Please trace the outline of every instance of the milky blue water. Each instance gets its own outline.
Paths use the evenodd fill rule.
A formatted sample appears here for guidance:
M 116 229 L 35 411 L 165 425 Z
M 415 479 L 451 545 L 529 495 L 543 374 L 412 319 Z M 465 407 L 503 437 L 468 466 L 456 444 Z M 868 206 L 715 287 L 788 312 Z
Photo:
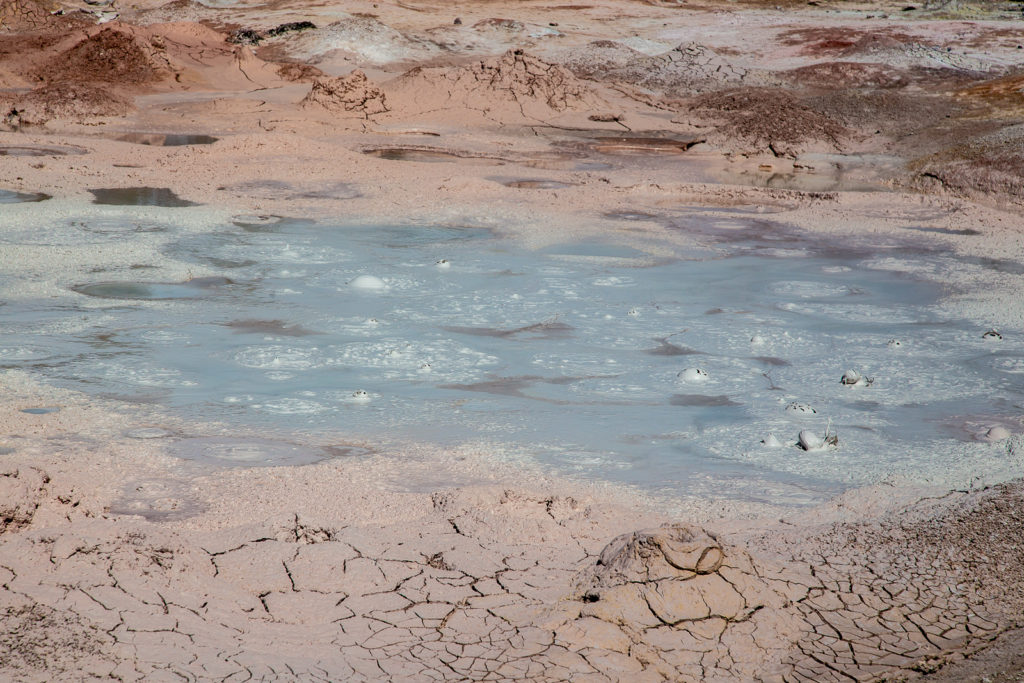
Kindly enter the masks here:
M 176 283 L 147 278 L 145 266 L 82 278 L 58 297 L 18 299 L 0 307 L 0 367 L 29 369 L 42 379 L 96 395 L 158 403 L 192 418 L 225 420 L 246 434 L 293 432 L 298 439 L 327 430 L 369 440 L 413 439 L 443 444 L 485 443 L 496 452 L 537 461 L 563 474 L 633 484 L 652 490 L 799 502 L 819 500 L 853 485 L 875 482 L 887 473 L 935 468 L 956 444 L 973 443 L 985 424 L 1007 423 L 1024 410 L 1024 351 L 1018 331 L 1004 329 L 998 341 L 975 323 L 945 313 L 941 273 L 969 266 L 941 250 L 919 248 L 908 242 L 846 247 L 816 243 L 776 224 L 740 216 L 741 228 L 715 237 L 714 226 L 685 216 L 669 230 L 704 224 L 713 246 L 687 249 L 654 237 L 627 246 L 614 240 L 556 244 L 533 251 L 478 225 L 332 225 L 309 221 L 244 216 L 212 233 L 194 234 L 167 224 L 138 221 L 119 229 L 106 219 L 84 219 L 41 239 L 103 243 L 159 235 L 164 256 L 216 274 Z M 807 453 L 794 444 L 801 429 L 838 434 L 839 448 Z M 845 386 L 839 378 L 852 368 L 873 381 L 868 386 Z M 23 244 L 37 238 L 10 229 L 0 239 Z M 775 449 L 761 443 L 771 433 L 783 444 Z M 259 463 L 259 451 L 248 450 L 248 464 Z

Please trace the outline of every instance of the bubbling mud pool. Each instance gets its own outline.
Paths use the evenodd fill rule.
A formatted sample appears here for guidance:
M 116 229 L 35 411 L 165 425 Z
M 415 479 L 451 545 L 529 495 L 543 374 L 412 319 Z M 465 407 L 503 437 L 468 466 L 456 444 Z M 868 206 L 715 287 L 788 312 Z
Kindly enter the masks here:
M 82 217 L 49 231 L 47 239 L 99 249 L 109 242 L 147 244 L 161 259 L 218 275 L 170 282 L 133 267 L 77 274 L 54 296 L 21 295 L 19 275 L 0 280 L 8 304 L 0 308 L 0 367 L 25 369 L 50 382 L 96 395 L 159 403 L 192 419 L 216 418 L 247 432 L 347 433 L 362 443 L 409 439 L 452 445 L 476 441 L 507 457 L 535 461 L 566 475 L 631 484 L 646 490 L 793 504 L 817 502 L 848 488 L 898 476 L 932 481 L 999 462 L 1007 450 L 984 439 L 994 427 L 1020 430 L 1014 420 L 1024 406 L 1024 347 L 1019 330 L 1002 329 L 997 336 L 943 307 L 942 273 L 985 268 L 907 241 L 853 248 L 779 237 L 777 225 L 740 214 L 723 218 L 731 228 L 717 241 L 713 216 L 681 218 L 704 225 L 711 240 L 705 248 L 682 248 L 653 236 L 646 242 L 585 241 L 528 249 L 483 227 L 454 224 L 336 225 L 269 216 L 241 216 L 210 231 L 186 230 L 165 213 L 163 221 L 123 219 L 125 230 L 112 230 L 113 216 Z M 3 225 L 0 241 L 31 245 L 37 237 L 15 225 Z M 258 449 L 245 452 L 247 467 L 259 458 Z

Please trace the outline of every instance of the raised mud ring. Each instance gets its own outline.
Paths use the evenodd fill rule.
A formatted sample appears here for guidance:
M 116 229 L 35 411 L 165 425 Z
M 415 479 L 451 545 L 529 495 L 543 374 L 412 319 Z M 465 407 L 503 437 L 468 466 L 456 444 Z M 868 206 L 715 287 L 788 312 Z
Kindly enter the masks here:
M 752 557 L 739 548 L 728 547 L 704 531 L 682 524 L 624 534 L 612 540 L 602 551 L 594 565 L 582 573 L 578 585 L 579 612 L 577 617 L 557 630 L 560 639 L 577 647 L 608 645 L 615 642 L 628 642 L 632 656 L 649 661 L 662 676 L 673 678 L 687 671 L 730 672 L 729 680 L 752 680 L 760 676 L 780 676 L 784 670 L 783 658 L 800 632 L 799 618 L 783 609 L 792 600 L 801 598 L 806 589 L 787 581 L 767 578 L 766 568 L 756 566 Z

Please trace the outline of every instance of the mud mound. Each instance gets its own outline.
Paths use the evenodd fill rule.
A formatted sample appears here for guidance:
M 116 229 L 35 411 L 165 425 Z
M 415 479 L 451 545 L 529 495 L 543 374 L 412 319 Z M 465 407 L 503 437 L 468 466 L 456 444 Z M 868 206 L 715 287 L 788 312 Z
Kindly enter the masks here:
M 577 75 L 592 80 L 620 82 L 678 97 L 686 96 L 699 92 L 713 91 L 742 84 L 767 84 L 769 80 L 767 73 L 745 67 L 726 58 L 707 46 L 694 42 L 682 44 L 663 54 L 652 56 L 645 55 L 623 45 L 609 41 L 595 41 L 581 50 L 570 53 L 565 65 Z
M 749 680 L 780 671 L 785 654 L 800 632 L 800 621 L 782 610 L 791 601 L 802 597 L 806 589 L 788 586 L 785 582 L 765 578 L 746 551 L 725 546 L 703 531 L 685 526 L 668 526 L 619 536 L 605 547 L 595 565 L 581 576 L 578 597 L 583 604 L 576 619 L 559 630 L 560 641 L 588 643 L 593 646 L 626 645 L 631 653 L 643 660 L 646 649 L 673 668 L 658 672 L 669 678 L 694 666 L 729 669 L 733 680 Z
M 314 64 L 327 63 L 340 59 L 355 61 L 358 66 L 381 65 L 396 62 L 428 59 L 439 54 L 441 50 L 436 44 L 401 32 L 372 17 L 352 15 L 324 27 L 314 30 L 308 30 L 267 41 L 268 51 L 259 53 L 267 59 L 285 55 Z
M 326 78 L 327 74 L 315 67 L 307 64 L 295 63 L 290 62 L 281 64 L 276 71 L 283 80 L 295 82 L 310 81 L 320 78 Z
M 986 72 L 995 67 L 995 63 L 991 63 L 962 54 L 962 46 L 943 46 L 923 44 L 919 38 L 899 30 L 889 29 L 867 31 L 850 27 L 828 27 L 791 30 L 781 34 L 778 39 L 782 44 L 791 46 L 802 45 L 800 55 L 812 57 L 824 56 L 853 61 L 859 61 L 883 64 L 893 67 L 908 68 L 913 66 L 961 71 Z
M 598 40 L 571 51 L 561 60 L 561 64 L 579 77 L 590 80 L 607 80 L 611 72 L 621 69 L 648 57 L 642 53 L 628 46 L 618 42 L 609 40 Z
M 508 33 L 520 33 L 527 27 L 521 22 L 516 20 L 499 18 L 489 18 L 478 21 L 471 27 L 478 31 L 498 31 Z
M 143 85 L 162 79 L 166 61 L 159 56 L 159 49 L 126 31 L 115 28 L 104 28 L 48 61 L 37 74 L 40 78 L 47 81 L 60 81 L 73 77 L 76 81 L 109 83 L 121 85 Z
M 78 120 L 110 116 L 123 116 L 133 109 L 132 101 L 107 88 L 96 85 L 68 82 L 58 82 L 39 87 L 13 100 L 8 100 L 2 103 L 6 114 L 5 120 L 8 125 L 16 127 L 23 125 L 41 125 L 53 119 Z
M 504 122 L 529 120 L 536 121 L 548 120 L 557 115 L 572 111 L 589 111 L 609 106 L 585 84 L 565 68 L 542 61 L 517 49 L 498 57 L 464 67 L 446 68 L 416 68 L 385 84 L 392 109 L 410 113 L 457 109 L 474 110 L 489 119 Z
M 808 107 L 790 93 L 774 89 L 748 88 L 701 95 L 691 99 L 688 105 L 690 113 L 717 123 L 716 132 L 717 142 L 739 152 L 771 152 L 777 156 L 793 156 L 810 148 L 823 146 L 833 149 L 840 149 L 840 140 L 849 133 L 842 125 L 830 117 Z
M 304 107 L 320 107 L 338 114 L 348 114 L 367 119 L 371 116 L 389 111 L 384 92 L 368 80 L 364 72 L 357 70 L 344 77 L 334 78 L 318 78 L 314 80 L 311 90 L 299 104 Z

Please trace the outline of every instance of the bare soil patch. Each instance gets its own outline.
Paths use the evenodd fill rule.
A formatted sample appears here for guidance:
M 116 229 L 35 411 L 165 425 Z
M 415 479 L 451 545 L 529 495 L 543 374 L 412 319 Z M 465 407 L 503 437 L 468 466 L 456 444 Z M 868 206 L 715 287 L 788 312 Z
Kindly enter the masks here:
M 135 109 L 132 101 L 110 88 L 95 84 L 62 81 L 45 84 L 17 98 L 0 98 L 6 125 L 16 128 L 23 125 L 42 125 L 54 119 L 64 119 L 78 121 L 97 117 L 122 116 Z
M 844 126 L 832 118 L 810 108 L 793 95 L 782 90 L 759 88 L 748 88 L 701 95 L 690 100 L 686 105 L 689 113 L 721 122 L 716 129 L 716 134 L 724 143 L 729 140 L 737 151 L 770 151 L 777 156 L 794 155 L 813 144 L 821 144 L 837 150 L 849 132 Z
M 804 45 L 800 53 L 806 56 L 826 56 L 849 55 L 880 48 L 896 48 L 915 42 L 915 37 L 899 29 L 884 27 L 869 31 L 850 27 L 813 27 L 788 30 L 780 34 L 777 39 L 782 45 L 791 46 Z
M 71 73 L 78 82 L 101 82 L 121 85 L 136 86 L 152 83 L 164 77 L 163 62 L 155 57 L 156 49 L 131 33 L 113 28 L 104 28 L 48 61 L 38 72 L 39 79 L 52 82 L 66 79 Z

